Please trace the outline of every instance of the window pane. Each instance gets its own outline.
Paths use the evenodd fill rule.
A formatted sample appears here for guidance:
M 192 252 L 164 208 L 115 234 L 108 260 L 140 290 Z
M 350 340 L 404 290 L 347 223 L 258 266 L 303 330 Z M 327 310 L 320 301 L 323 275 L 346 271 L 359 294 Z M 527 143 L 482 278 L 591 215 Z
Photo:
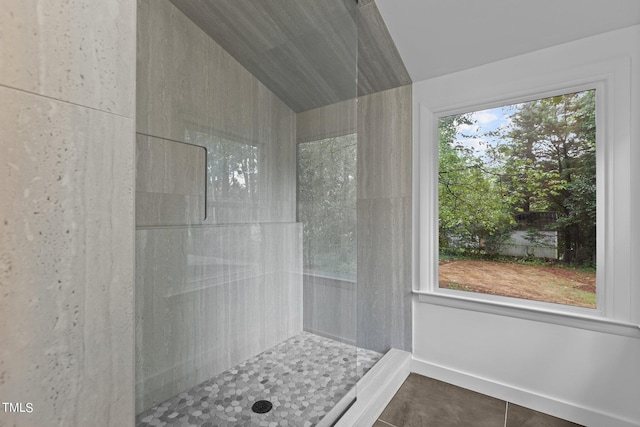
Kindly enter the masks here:
M 596 170 L 595 89 L 441 118 L 439 124 L 439 287 L 593 308 L 596 304 Z
M 303 256 L 305 272 L 333 276 L 352 280 L 356 280 L 356 134 L 298 144 L 298 221 L 303 223 Z

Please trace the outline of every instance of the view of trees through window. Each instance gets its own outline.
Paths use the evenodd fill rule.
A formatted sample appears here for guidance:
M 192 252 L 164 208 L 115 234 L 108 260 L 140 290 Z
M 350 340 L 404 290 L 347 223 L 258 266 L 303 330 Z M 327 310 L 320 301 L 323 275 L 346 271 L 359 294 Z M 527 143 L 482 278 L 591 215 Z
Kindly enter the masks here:
M 596 123 L 595 89 L 441 118 L 439 122 L 439 287 L 593 308 L 596 304 Z
M 297 168 L 298 172 L 298 221 L 303 223 L 303 260 L 306 273 L 332 276 L 352 280 L 356 280 L 356 141 L 356 134 L 298 144 Z

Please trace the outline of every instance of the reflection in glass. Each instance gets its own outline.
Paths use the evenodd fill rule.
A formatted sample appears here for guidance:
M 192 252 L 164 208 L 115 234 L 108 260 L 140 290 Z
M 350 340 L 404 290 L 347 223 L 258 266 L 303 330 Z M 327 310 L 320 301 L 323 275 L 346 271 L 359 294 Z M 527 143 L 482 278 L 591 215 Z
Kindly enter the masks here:
M 197 131 L 188 131 L 185 137 L 189 143 L 205 147 L 207 151 L 207 209 L 211 214 L 211 220 L 215 223 L 244 223 L 258 221 L 260 182 L 259 173 L 265 173 L 261 169 L 258 146 L 248 142 L 236 139 L 232 140 L 215 134 Z
M 356 134 L 298 144 L 298 221 L 303 223 L 303 259 L 305 272 L 353 280 L 356 278 Z
M 254 200 L 258 193 L 257 185 L 258 167 L 258 147 L 248 144 L 219 138 L 215 138 L 208 146 L 210 160 L 207 166 L 210 183 L 213 190 L 213 199 L 217 201 L 247 201 Z

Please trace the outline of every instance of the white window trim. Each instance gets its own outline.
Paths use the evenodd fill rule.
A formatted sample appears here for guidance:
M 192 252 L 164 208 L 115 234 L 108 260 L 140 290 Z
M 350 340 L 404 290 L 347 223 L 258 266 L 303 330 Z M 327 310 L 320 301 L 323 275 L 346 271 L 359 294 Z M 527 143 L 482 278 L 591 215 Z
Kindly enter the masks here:
M 416 277 L 418 300 L 422 302 L 553 323 L 640 338 L 640 327 L 632 321 L 636 315 L 631 300 L 631 238 L 629 234 L 631 219 L 631 57 L 623 56 L 589 64 L 588 47 L 575 53 L 558 54 L 564 47 L 558 47 L 466 71 L 414 84 L 414 98 L 417 103 L 415 153 L 418 157 L 414 180 L 418 199 L 416 228 L 419 234 L 415 257 L 419 260 Z M 597 309 L 591 309 L 438 288 L 438 164 L 437 145 L 438 119 L 444 116 L 522 102 L 587 89 L 596 89 L 597 127 L 597 258 Z
M 462 110 L 454 110 L 434 111 L 425 118 L 432 121 L 427 125 L 433 130 L 427 151 L 432 157 L 438 158 L 437 142 L 439 129 L 438 127 L 439 119 L 447 116 L 532 101 L 570 93 L 579 92 L 594 89 L 596 91 L 596 168 L 598 172 L 597 187 L 597 242 L 602 242 L 606 238 L 602 224 L 606 224 L 607 212 L 612 209 L 605 209 L 605 184 L 607 180 L 602 172 L 606 155 L 605 140 L 606 117 L 611 115 L 605 114 L 606 98 L 606 85 L 603 81 L 564 87 L 559 90 L 537 92 L 524 96 L 502 100 L 497 105 L 491 104 L 473 105 Z M 561 305 L 532 300 L 526 300 L 515 305 L 533 308 L 538 308 L 547 312 L 559 311 L 591 316 L 603 316 L 606 303 L 606 295 L 611 292 L 606 288 L 597 292 L 597 309 L 592 309 L 568 305 Z M 606 279 L 605 245 L 598 244 L 596 283 L 612 283 Z M 438 287 L 438 270 L 436 261 L 435 268 L 435 279 L 428 283 L 429 291 L 440 295 L 467 296 L 469 292 Z M 513 298 L 481 293 L 473 294 L 476 299 L 505 304 L 513 304 Z M 436 182 L 428 183 L 429 187 L 436 186 L 430 190 L 437 192 L 434 197 L 438 197 L 437 171 L 440 164 L 436 161 L 434 167 L 436 171 L 431 177 Z M 435 226 L 439 225 L 436 205 Z M 434 252 L 438 253 L 437 242 Z

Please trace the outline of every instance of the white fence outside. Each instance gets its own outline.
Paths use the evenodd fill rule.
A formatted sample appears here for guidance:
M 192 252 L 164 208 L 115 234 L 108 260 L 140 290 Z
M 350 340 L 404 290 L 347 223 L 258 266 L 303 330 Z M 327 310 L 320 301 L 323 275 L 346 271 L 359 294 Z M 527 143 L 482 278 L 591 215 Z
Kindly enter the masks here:
M 558 239 L 556 231 L 538 231 L 534 233 L 522 230 L 512 231 L 511 237 L 506 242 L 501 244 L 498 250 L 498 254 L 502 255 L 522 257 L 531 256 L 538 258 L 545 258 L 558 259 Z

